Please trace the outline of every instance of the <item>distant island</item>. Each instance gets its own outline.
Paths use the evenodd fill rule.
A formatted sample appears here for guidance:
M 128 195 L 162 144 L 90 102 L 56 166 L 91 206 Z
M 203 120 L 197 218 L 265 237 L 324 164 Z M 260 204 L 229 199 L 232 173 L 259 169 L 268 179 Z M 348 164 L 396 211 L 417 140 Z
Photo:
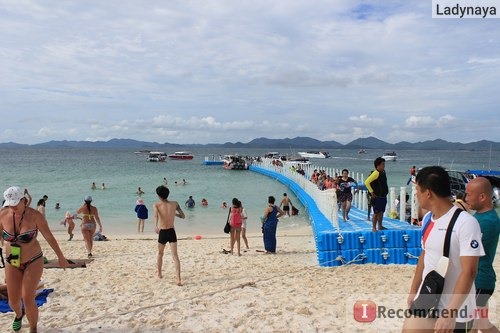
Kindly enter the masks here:
M 13 143 L 15 142 L 0 143 L 0 148 L 20 148 L 24 147 L 55 148 L 131 148 L 141 150 L 146 150 L 169 149 L 182 147 L 233 148 L 261 148 L 276 149 L 293 148 L 324 150 L 329 149 L 372 149 L 395 150 L 457 150 L 480 151 L 500 151 L 500 143 L 486 140 L 467 143 L 450 142 L 440 139 L 412 143 L 404 141 L 393 144 L 385 142 L 374 137 L 359 138 L 344 145 L 335 141 L 321 141 L 308 137 L 296 137 L 292 138 L 277 139 L 257 138 L 247 143 L 237 142 L 234 143 L 228 142 L 221 144 L 176 144 L 168 143 L 148 142 L 129 139 L 112 139 L 108 141 L 69 141 L 65 140 L 59 141 L 51 141 L 32 145 Z

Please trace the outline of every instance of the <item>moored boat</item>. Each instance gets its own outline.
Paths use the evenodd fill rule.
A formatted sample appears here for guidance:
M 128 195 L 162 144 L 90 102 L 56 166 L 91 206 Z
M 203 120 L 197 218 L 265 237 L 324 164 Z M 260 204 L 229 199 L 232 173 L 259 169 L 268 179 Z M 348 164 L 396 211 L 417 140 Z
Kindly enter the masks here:
M 148 161 L 153 162 L 163 162 L 166 160 L 167 156 L 168 155 L 164 152 L 156 151 L 151 151 L 148 156 L 147 159 Z
M 397 155 L 394 151 L 392 152 L 387 152 L 382 155 L 382 159 L 383 158 L 387 161 L 396 161 L 397 159 Z
M 298 152 L 299 155 L 304 158 L 329 158 L 330 156 L 328 152 L 322 151 L 309 151 L 305 152 Z
M 232 170 L 244 170 L 248 169 L 248 163 L 241 156 L 237 155 L 225 155 L 223 161 L 224 162 L 223 166 L 225 169 Z
M 193 154 L 191 152 L 183 151 L 177 151 L 179 152 L 175 152 L 172 154 L 168 155 L 168 158 L 176 160 L 190 160 L 194 158 Z

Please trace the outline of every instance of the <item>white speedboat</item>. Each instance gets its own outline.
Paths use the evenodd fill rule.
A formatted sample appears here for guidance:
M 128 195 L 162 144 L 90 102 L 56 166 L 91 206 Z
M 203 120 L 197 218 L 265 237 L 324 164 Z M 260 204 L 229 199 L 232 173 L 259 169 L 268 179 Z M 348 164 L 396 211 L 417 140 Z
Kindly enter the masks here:
M 397 159 L 397 154 L 394 152 L 387 152 L 383 154 L 382 157 L 383 158 L 387 161 L 396 161 Z
M 331 157 L 330 156 L 329 153 L 324 151 L 309 151 L 305 152 L 298 152 L 299 155 L 304 158 L 322 158 L 322 159 Z
M 163 162 L 166 160 L 167 156 L 168 155 L 164 152 L 156 151 L 151 151 L 148 156 L 147 159 L 148 161 L 153 162 Z

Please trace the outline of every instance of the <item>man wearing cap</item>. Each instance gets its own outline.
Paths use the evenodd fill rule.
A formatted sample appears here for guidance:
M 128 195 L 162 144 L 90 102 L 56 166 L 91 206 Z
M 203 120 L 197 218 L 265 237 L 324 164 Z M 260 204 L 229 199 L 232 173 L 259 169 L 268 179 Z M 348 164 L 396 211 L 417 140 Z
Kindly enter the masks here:
M 36 210 L 28 206 L 28 200 L 25 196 L 25 191 L 15 186 L 7 189 L 4 193 L 4 209 L 0 210 L 0 231 L 6 244 L 7 263 L 5 267 L 5 279 L 7 284 L 9 305 L 15 313 L 15 318 L 12 324 L 12 330 L 17 331 L 21 330 L 24 313 L 28 319 L 31 332 L 37 332 L 38 308 L 35 302 L 35 292 L 43 271 L 43 255 L 41 247 L 37 239 L 39 231 L 58 257 L 60 267 L 64 268 L 68 267 L 68 263 L 51 231 L 45 218 Z M 24 306 L 24 312 L 22 308 L 22 302 Z

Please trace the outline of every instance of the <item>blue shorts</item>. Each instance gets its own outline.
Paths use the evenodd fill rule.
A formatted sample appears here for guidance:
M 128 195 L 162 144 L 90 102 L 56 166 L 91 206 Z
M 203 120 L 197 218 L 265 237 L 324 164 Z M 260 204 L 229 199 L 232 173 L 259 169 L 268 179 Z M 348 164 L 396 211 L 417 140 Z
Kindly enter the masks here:
M 378 213 L 384 213 L 386 208 L 387 202 L 387 198 L 385 197 L 375 197 L 372 203 L 373 211 L 375 214 Z

